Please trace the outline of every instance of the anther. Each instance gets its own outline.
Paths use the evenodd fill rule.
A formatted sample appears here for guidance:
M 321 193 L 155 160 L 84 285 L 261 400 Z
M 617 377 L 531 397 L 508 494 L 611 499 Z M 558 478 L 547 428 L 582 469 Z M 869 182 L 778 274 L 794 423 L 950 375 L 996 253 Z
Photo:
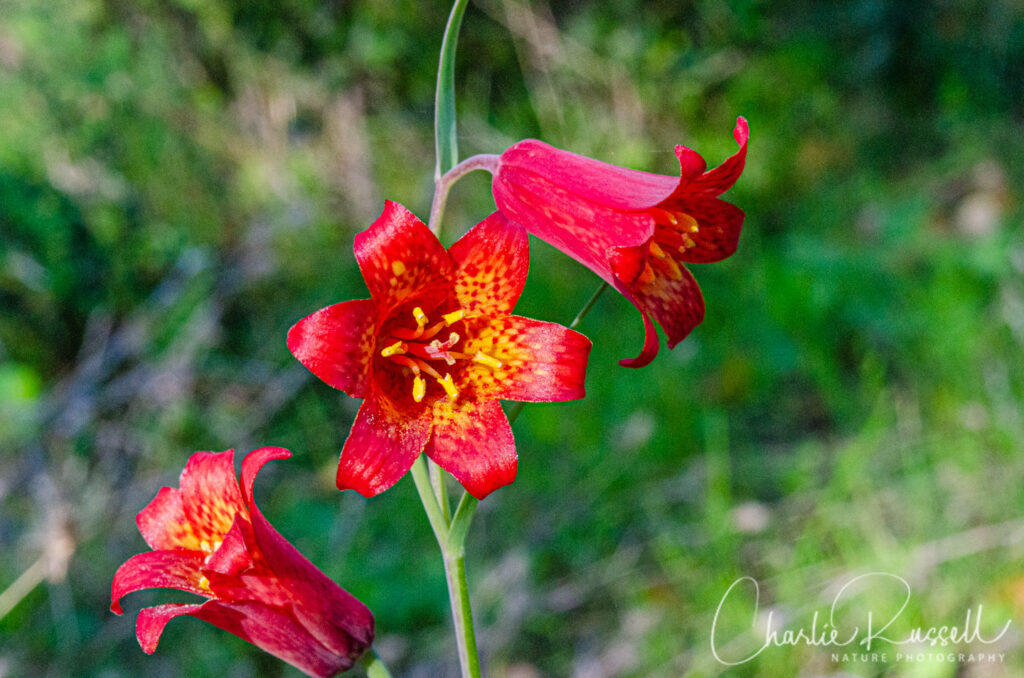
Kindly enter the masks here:
M 402 354 L 406 352 L 402 341 L 398 341 L 393 344 L 382 349 L 381 353 L 382 357 L 389 357 Z
M 475 362 L 485 365 L 494 369 L 498 369 L 504 366 L 502 362 L 490 356 L 486 355 L 479 351 L 472 359 Z
M 659 208 L 653 208 L 651 211 L 656 220 L 664 223 L 666 222 L 672 225 L 678 225 L 678 220 L 675 214 L 666 210 Z
M 642 285 L 647 285 L 655 281 L 655 274 L 649 262 L 647 262 L 637 281 Z
M 417 324 L 419 327 L 423 327 L 427 325 L 428 319 L 422 308 L 417 306 L 412 311 Z
M 209 590 L 209 580 L 205 576 L 201 576 L 198 583 L 200 589 L 205 590 Z
M 465 317 L 465 312 L 461 309 L 456 311 L 449 313 L 443 315 L 443 318 L 447 325 L 451 325 Z
M 438 383 L 443 387 L 450 399 L 454 401 L 458 397 L 459 393 L 454 384 L 450 373 L 446 373 L 443 379 L 438 379 Z
M 657 243 L 652 240 L 650 243 L 650 250 L 651 254 L 659 259 L 664 259 L 667 255 L 661 248 Z
M 413 389 L 413 400 L 418 403 L 422 401 L 425 396 L 426 386 L 426 382 L 422 377 L 417 374 L 414 378 Z
M 663 274 L 674 280 L 680 280 L 683 276 L 681 270 L 674 260 L 670 256 L 663 259 L 654 259 L 650 260 L 651 264 Z

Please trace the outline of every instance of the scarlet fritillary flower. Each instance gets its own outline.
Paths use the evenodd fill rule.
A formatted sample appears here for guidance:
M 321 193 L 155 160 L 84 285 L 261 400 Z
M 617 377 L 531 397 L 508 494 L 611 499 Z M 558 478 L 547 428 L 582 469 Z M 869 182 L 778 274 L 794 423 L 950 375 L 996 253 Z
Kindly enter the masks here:
M 643 367 L 657 356 L 659 340 L 651 318 L 662 325 L 672 349 L 704 318 L 704 304 L 700 289 L 683 263 L 708 263 L 723 260 L 735 252 L 745 213 L 717 197 L 733 185 L 743 170 L 749 133 L 746 119 L 739 118 L 733 135 L 741 148 L 717 168 L 705 172 L 706 163 L 698 153 L 681 145 L 674 148 L 682 169 L 679 177 L 665 176 L 619 167 L 551 147 L 537 140 L 520 141 L 501 154 L 491 187 L 499 210 L 534 234 L 588 267 L 632 302 L 642 314 L 645 333 L 644 348 L 636 358 L 620 361 L 626 367 Z
M 153 654 L 167 621 L 184 614 L 202 619 L 251 643 L 312 676 L 332 676 L 350 667 L 374 639 L 374 618 L 368 609 L 314 566 L 269 524 L 254 502 L 252 488 L 256 476 L 266 461 L 290 457 L 288 449 L 268 447 L 253 451 L 243 460 L 241 489 L 235 475 L 232 451 L 220 453 L 198 452 L 190 458 L 180 478 L 180 488 L 163 487 L 151 503 L 138 514 L 136 523 L 152 551 L 136 555 L 119 567 L 113 581 L 111 611 L 121 615 L 120 599 L 128 593 L 149 588 L 174 588 L 204 596 L 208 600 L 198 604 L 166 604 L 140 610 L 136 623 L 137 638 L 144 652 Z
M 509 315 L 523 289 L 529 265 L 528 235 L 497 212 L 473 228 L 447 251 L 429 229 L 402 205 L 388 201 L 381 216 L 354 240 L 355 255 L 372 297 L 329 306 L 297 322 L 288 333 L 288 348 L 313 373 L 328 384 L 364 401 L 341 453 L 337 476 L 338 489 L 353 489 L 368 497 L 392 487 L 423 451 L 479 499 L 514 480 L 518 462 L 512 432 L 498 399 L 540 402 L 583 398 L 585 368 L 591 344 L 585 337 L 560 325 Z

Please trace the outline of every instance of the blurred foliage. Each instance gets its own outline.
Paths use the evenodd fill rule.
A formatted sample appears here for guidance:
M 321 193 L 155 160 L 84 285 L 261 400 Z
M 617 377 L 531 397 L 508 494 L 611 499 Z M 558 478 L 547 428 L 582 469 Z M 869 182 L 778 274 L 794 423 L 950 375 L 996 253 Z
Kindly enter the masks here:
M 478 0 L 465 16 L 457 75 L 462 153 L 495 152 L 528 135 L 619 164 L 674 174 L 672 145 L 685 142 L 716 164 L 735 148 L 729 133 L 740 113 L 751 121 L 749 169 L 727 197 L 748 212 L 739 252 L 723 264 L 693 267 L 707 297 L 708 319 L 688 340 L 639 373 L 615 364 L 639 349 L 641 326 L 635 310 L 615 294 L 604 296 L 581 328 L 595 341 L 585 401 L 528 407 L 515 426 L 521 459 L 518 482 L 483 503 L 471 534 L 469 561 L 484 658 L 491 676 L 1012 676 L 1024 673 L 1019 629 L 1001 640 L 1002 665 L 834 663 L 823 648 L 774 648 L 729 671 L 708 652 L 711 618 L 729 583 L 746 574 L 762 581 L 761 606 L 797 626 L 828 606 L 837 586 L 855 574 L 879 570 L 904 575 L 915 588 L 905 627 L 959 622 L 966 608 L 984 603 L 987 620 L 1024 619 L 1024 419 L 1024 234 L 1021 229 L 1024 144 L 1024 9 L 1014 0 L 821 3 Z M 448 6 L 434 1 L 4 0 L 0 10 L 0 591 L 47 566 L 46 575 L 0 622 L 0 676 L 284 676 L 296 672 L 229 635 L 188 619 L 172 622 L 153 658 L 137 650 L 130 613 L 147 604 L 187 598 L 169 591 L 134 594 L 122 619 L 107 612 L 110 579 L 117 565 L 144 548 L 132 518 L 195 450 L 284 445 L 296 456 L 267 468 L 258 491 L 265 514 L 309 557 L 376 611 L 380 650 L 399 676 L 455 675 L 444 582 L 432 537 L 409 481 L 370 501 L 333 490 L 334 464 L 358 404 L 312 378 L 288 355 L 283 338 L 291 322 L 326 304 L 367 294 L 350 254 L 352 237 L 377 215 L 386 196 L 425 216 L 431 197 L 433 77 Z M 517 313 L 565 323 L 590 296 L 595 277 L 541 243 L 534 243 L 531 277 Z M 493 209 L 484 176 L 469 176 L 450 198 L 447 241 Z M 750 619 L 728 618 L 742 646 Z M 894 596 L 882 586 L 869 599 L 881 607 Z

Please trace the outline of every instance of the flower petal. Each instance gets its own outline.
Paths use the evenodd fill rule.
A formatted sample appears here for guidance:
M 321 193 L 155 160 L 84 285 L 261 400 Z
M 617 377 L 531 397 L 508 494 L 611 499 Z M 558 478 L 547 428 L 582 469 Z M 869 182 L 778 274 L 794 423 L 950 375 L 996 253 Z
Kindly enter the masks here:
M 404 301 L 434 286 L 449 287 L 453 267 L 450 257 L 437 238 L 425 225 L 403 206 L 391 201 L 386 201 L 383 213 L 368 229 L 356 235 L 354 245 L 355 256 L 372 297 L 383 315 Z
M 326 307 L 304 318 L 291 327 L 287 336 L 287 345 L 292 354 L 305 366 L 324 382 L 357 398 L 364 397 L 366 390 L 366 382 L 371 363 L 377 313 L 375 304 L 372 300 L 364 299 L 343 302 Z
M 701 176 L 706 170 L 706 162 L 702 156 L 694 150 L 682 145 L 675 146 L 675 152 L 680 164 L 680 175 L 681 183 L 688 183 Z
M 255 544 L 251 534 L 251 527 L 247 519 L 241 514 L 236 514 L 234 523 L 230 529 L 223 538 L 222 542 L 210 556 L 204 566 L 204 572 L 210 576 L 210 586 L 213 591 L 220 594 L 217 585 L 218 578 L 213 577 L 213 573 L 233 578 L 253 565 L 252 550 Z
M 239 637 L 297 668 L 307 675 L 321 677 L 333 676 L 351 667 L 358 654 L 350 655 L 336 653 L 323 646 L 284 610 L 252 602 L 227 604 L 212 601 L 191 613 L 192 615 Z
M 449 472 L 477 499 L 482 499 L 495 490 L 513 482 L 517 472 L 517 458 L 514 439 L 509 422 L 497 400 L 458 400 L 453 403 L 444 398 L 435 403 L 433 417 L 434 422 L 433 435 L 425 450 L 426 454 L 445 470 Z
M 408 471 L 426 443 L 430 433 L 430 410 L 424 407 L 420 415 L 413 417 L 399 410 L 385 398 L 372 392 L 361 406 L 349 436 L 342 450 L 336 479 L 338 490 L 353 489 L 365 497 L 373 496 L 391 487 Z
M 182 604 L 172 603 L 142 609 L 137 616 L 136 627 L 137 638 L 141 647 L 146 654 L 153 654 L 156 650 L 163 631 L 167 623 L 173 618 L 184 615 L 195 615 L 204 605 L 208 605 L 213 601 L 203 604 Z
M 684 339 L 704 318 L 704 301 L 698 285 L 686 267 L 679 267 L 683 277 L 676 281 L 660 274 L 650 285 L 634 286 L 630 291 L 631 299 L 643 313 L 647 314 L 661 325 L 667 336 L 667 344 L 670 349 Z M 647 327 L 645 317 L 645 329 L 646 339 L 650 341 L 652 329 Z M 626 366 L 632 367 L 643 366 L 632 363 Z
M 584 379 L 591 343 L 585 336 L 557 324 L 516 316 L 492 316 L 467 321 L 467 337 L 462 351 L 471 356 L 480 354 L 501 363 L 501 367 L 491 367 L 487 361 L 473 362 L 463 371 L 463 384 L 471 388 L 473 398 L 497 398 L 533 402 L 552 402 L 578 399 L 584 397 Z
M 333 652 L 345 656 L 358 657 L 374 640 L 374 617 L 367 607 L 329 578 L 272 527 L 254 503 L 252 509 L 253 529 L 268 568 L 273 572 L 275 585 L 278 589 L 275 595 L 288 595 L 292 613 L 300 625 L 321 644 Z M 257 588 L 248 576 L 245 580 Z
M 159 550 L 141 553 L 134 556 L 120 566 L 115 574 L 111 589 L 111 610 L 116 614 L 122 614 L 120 599 L 129 593 L 150 588 L 171 588 L 208 596 L 208 592 L 199 587 L 200 573 L 204 555 L 201 551 L 182 551 Z
M 581 199 L 621 211 L 641 210 L 656 205 L 673 192 L 680 183 L 679 177 L 656 174 L 622 167 L 556 148 L 538 140 L 525 140 L 515 144 L 502 154 L 496 179 L 503 176 L 517 183 L 522 182 L 538 190 L 545 185 L 564 188 L 577 202 Z M 541 189 L 534 199 L 541 201 L 565 200 L 565 196 L 548 195 Z M 543 182 L 530 181 L 530 174 Z
M 139 530 L 148 545 L 154 550 L 178 548 L 200 549 L 199 541 L 185 517 L 179 488 L 163 487 L 149 504 L 136 515 L 136 522 Z
M 253 487 L 256 477 L 264 465 L 270 461 L 290 458 L 293 453 L 282 447 L 268 447 L 257 448 L 245 456 L 242 462 L 241 469 L 241 486 L 245 502 L 251 509 L 254 503 L 253 494 Z
M 691 195 L 697 195 L 701 194 L 713 196 L 719 195 L 733 186 L 738 179 L 744 169 L 747 152 L 747 144 L 749 137 L 749 127 L 745 118 L 739 116 L 733 135 L 739 147 L 738 151 L 717 167 L 705 173 L 690 183 L 683 186 L 678 193 L 684 192 Z
M 745 215 L 743 211 L 731 204 L 716 198 L 696 197 L 677 201 L 671 205 L 672 210 L 688 214 L 696 220 L 699 226 L 697 232 L 689 234 L 696 246 L 687 248 L 678 257 L 683 261 L 693 263 L 710 263 L 723 260 L 735 253 Z
M 614 247 L 641 245 L 648 240 L 654 231 L 654 220 L 645 212 L 624 212 L 576 195 L 529 172 L 520 172 L 514 176 L 499 172 L 492 185 L 495 201 L 500 210 L 509 218 L 525 227 L 528 232 L 543 240 L 589 268 L 606 281 L 611 282 L 613 278 L 607 259 L 607 252 Z M 669 191 L 665 191 L 653 202 L 642 206 L 646 208 L 657 204 Z
M 658 354 L 660 340 L 655 326 L 648 312 L 635 297 L 633 293 L 622 284 L 615 287 L 640 311 L 644 330 L 644 343 L 640 354 L 633 358 L 620 360 L 619 364 L 624 367 L 633 368 L 641 368 L 651 363 Z
M 190 457 L 180 478 L 181 494 L 185 516 L 197 539 L 213 544 L 222 540 L 230 529 L 238 513 L 247 514 L 235 474 L 232 449 L 221 453 L 197 452 Z
M 471 229 L 450 248 L 449 252 L 457 267 L 455 275 L 455 291 L 460 307 L 470 315 L 489 313 L 507 313 L 512 310 L 523 290 L 529 268 L 529 242 L 527 233 L 522 226 L 509 221 L 499 212 L 495 212 Z

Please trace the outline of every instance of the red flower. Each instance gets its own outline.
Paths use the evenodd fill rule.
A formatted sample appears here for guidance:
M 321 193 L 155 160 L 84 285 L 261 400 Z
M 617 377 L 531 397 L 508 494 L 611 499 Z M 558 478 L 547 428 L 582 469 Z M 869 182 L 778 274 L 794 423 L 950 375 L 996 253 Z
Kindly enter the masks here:
M 166 604 L 140 610 L 137 620 L 137 638 L 145 653 L 152 654 L 169 619 L 188 614 L 236 635 L 287 662 L 311 676 L 331 676 L 352 666 L 355 659 L 374 641 L 374 618 L 365 606 L 322 573 L 271 526 L 254 503 L 252 489 L 256 475 L 267 461 L 290 457 L 290 452 L 282 448 L 266 447 L 251 452 L 243 461 L 241 489 L 235 476 L 232 451 L 220 453 L 198 452 L 190 458 L 180 478 L 180 489 L 164 487 L 137 516 L 138 529 L 153 550 L 133 556 L 119 568 L 113 579 L 111 611 L 121 615 L 120 597 L 145 588 L 176 588 L 208 598 L 201 604 Z
M 501 155 L 492 185 L 496 205 L 506 216 L 594 271 L 633 303 L 642 314 L 645 332 L 644 348 L 638 357 L 621 361 L 623 366 L 640 367 L 649 364 L 658 353 L 658 337 L 651 318 L 661 323 L 671 349 L 704 319 L 704 304 L 698 285 L 682 263 L 707 263 L 723 260 L 735 252 L 744 216 L 740 208 L 716 198 L 734 184 L 743 170 L 749 133 L 746 120 L 739 117 L 734 133 L 740 151 L 709 172 L 701 155 L 680 145 L 675 148 L 681 167 L 680 177 L 663 176 L 619 167 L 561 150 L 532 139 L 514 144 Z
M 288 333 L 288 348 L 310 370 L 328 384 L 364 401 L 341 453 L 337 477 L 338 489 L 353 489 L 368 497 L 390 488 L 409 469 L 422 451 L 454 476 L 474 497 L 481 498 L 515 479 L 517 460 L 512 431 L 498 400 L 561 401 L 584 397 L 583 381 L 591 342 L 581 335 L 556 324 L 509 315 L 523 289 L 529 265 L 528 236 L 522 228 L 495 213 L 473 228 L 447 251 L 425 225 L 401 205 L 388 201 L 381 216 L 355 239 L 354 252 L 372 298 L 331 305 L 297 322 Z

